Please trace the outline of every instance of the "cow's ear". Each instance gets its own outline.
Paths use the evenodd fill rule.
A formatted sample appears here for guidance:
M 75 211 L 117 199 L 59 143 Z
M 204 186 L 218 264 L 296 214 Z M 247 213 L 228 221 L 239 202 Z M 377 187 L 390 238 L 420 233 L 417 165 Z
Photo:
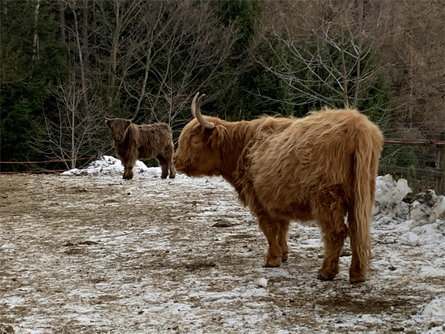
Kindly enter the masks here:
M 212 148 L 216 149 L 216 148 L 221 146 L 225 139 L 227 134 L 227 129 L 222 125 L 216 125 L 213 129 L 209 130 L 211 131 L 210 139 L 209 137 L 209 142 Z
M 130 120 L 126 120 L 125 127 L 126 127 L 130 126 L 131 122 Z
M 109 119 L 105 117 L 105 123 L 108 127 L 110 123 L 110 119 Z

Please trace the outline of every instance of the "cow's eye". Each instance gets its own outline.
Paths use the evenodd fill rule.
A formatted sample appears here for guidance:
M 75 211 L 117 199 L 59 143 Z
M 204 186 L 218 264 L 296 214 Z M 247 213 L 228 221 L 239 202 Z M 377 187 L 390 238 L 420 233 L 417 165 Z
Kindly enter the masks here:
M 198 138 L 195 137 L 191 139 L 191 145 L 195 147 L 200 147 L 201 145 L 201 140 Z

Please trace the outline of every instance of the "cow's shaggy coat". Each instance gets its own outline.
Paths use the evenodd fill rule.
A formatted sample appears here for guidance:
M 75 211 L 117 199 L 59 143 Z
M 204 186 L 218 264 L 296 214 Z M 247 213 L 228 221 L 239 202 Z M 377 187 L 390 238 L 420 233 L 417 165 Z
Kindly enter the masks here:
M 160 165 L 162 170 L 161 178 L 165 178 L 169 175 L 170 179 L 175 177 L 175 170 L 171 160 L 174 152 L 174 148 L 172 138 L 172 132 L 169 126 L 164 123 L 147 124 L 137 125 L 126 119 L 115 118 L 111 119 L 106 118 L 105 122 L 109 128 L 114 142 L 114 146 L 117 154 L 121 160 L 124 167 L 123 179 L 133 179 L 133 168 L 137 159 L 143 159 L 156 158 Z
M 377 126 L 356 110 L 350 109 L 335 110 L 327 109 L 313 113 L 301 119 L 265 117 L 250 121 L 229 122 L 213 117 L 201 116 L 199 109 L 201 98 L 197 94 L 192 103 L 192 111 L 196 117 L 186 125 L 180 136 L 174 162 L 177 170 L 190 176 L 221 175 L 234 186 L 242 203 L 248 206 L 258 218 L 260 227 L 266 236 L 269 245 L 266 266 L 278 266 L 289 257 L 286 236 L 290 220 L 307 221 L 316 219 L 322 231 L 324 243 L 324 260 L 317 276 L 323 280 L 332 280 L 338 272 L 339 257 L 346 235 L 350 236 L 352 256 L 350 271 L 350 282 L 365 281 L 370 255 L 370 222 L 375 190 L 375 180 L 383 139 L 382 133 Z

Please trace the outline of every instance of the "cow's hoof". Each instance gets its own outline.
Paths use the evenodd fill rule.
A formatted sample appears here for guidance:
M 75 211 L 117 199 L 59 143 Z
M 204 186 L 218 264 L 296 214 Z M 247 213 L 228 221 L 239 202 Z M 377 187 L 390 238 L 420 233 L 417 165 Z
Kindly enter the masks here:
M 279 267 L 281 266 L 281 262 L 280 264 L 276 264 L 266 263 L 264 266 L 264 267 L 269 268 L 274 268 Z
M 176 175 L 174 174 L 170 174 L 169 178 L 173 179 L 173 177 L 174 179 Z
M 266 262 L 265 267 L 279 267 L 281 265 L 282 261 L 281 257 L 275 256 L 273 257 L 268 257 Z
M 349 278 L 350 283 L 354 284 L 357 283 L 361 283 L 366 281 L 366 279 L 365 275 L 350 275 L 350 280 Z
M 317 278 L 320 280 L 325 281 L 330 281 L 334 279 L 337 273 L 335 272 L 329 272 L 322 269 L 321 268 L 318 272 Z
M 283 253 L 282 258 L 282 262 L 286 262 L 288 259 L 288 253 L 286 252 L 287 253 Z

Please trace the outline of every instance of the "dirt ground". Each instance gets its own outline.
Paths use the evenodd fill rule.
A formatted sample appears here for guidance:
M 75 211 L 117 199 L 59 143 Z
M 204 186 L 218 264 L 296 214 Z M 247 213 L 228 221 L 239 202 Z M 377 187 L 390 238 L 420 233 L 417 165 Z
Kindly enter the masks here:
M 280 268 L 263 268 L 267 243 L 247 208 L 240 207 L 233 189 L 220 178 L 190 180 L 183 176 L 170 180 L 161 180 L 157 174 L 124 182 L 120 177 L 37 175 L 0 176 L 0 333 L 221 333 L 438 333 L 444 330 L 443 322 L 432 321 L 421 315 L 425 305 L 444 291 L 443 267 L 436 276 L 424 267 L 435 269 L 434 259 L 426 257 L 422 249 L 400 243 L 398 234 L 383 224 L 373 227 L 373 265 L 367 282 L 355 285 L 348 283 L 349 250 L 347 246 L 342 255 L 340 273 L 333 282 L 321 282 L 315 277 L 322 260 L 322 247 L 318 228 L 292 224 L 289 236 L 291 250 L 288 262 Z

